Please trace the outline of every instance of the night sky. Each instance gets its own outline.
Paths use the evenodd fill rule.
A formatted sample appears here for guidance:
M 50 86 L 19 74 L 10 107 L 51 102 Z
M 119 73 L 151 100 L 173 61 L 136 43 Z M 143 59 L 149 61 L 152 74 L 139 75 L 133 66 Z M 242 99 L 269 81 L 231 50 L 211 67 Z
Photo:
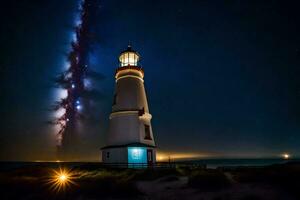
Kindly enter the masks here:
M 118 64 L 118 55 L 130 43 L 142 56 L 141 64 L 145 72 L 145 84 L 151 113 L 153 117 L 152 124 L 156 142 L 160 151 L 171 152 L 190 152 L 219 157 L 255 157 L 276 156 L 286 151 L 295 156 L 300 156 L 300 59 L 300 25 L 299 4 L 283 1 L 240 1 L 236 0 L 216 1 L 177 0 L 151 1 L 129 0 L 124 1 L 110 0 L 102 0 L 95 12 L 97 17 L 92 23 L 95 41 L 90 56 L 91 68 L 103 75 L 104 79 L 94 86 L 101 91 L 103 97 L 96 102 L 97 108 L 94 113 L 97 117 L 93 131 L 85 134 L 87 156 L 81 159 L 98 160 L 99 150 L 103 145 L 108 126 L 108 118 L 111 108 L 114 86 L 114 72 Z M 55 100 L 56 90 L 53 86 L 53 78 L 63 70 L 64 61 L 69 49 L 71 35 L 78 3 L 74 0 L 13 0 L 2 3 L 0 10 L 1 19 L 0 38 L 0 101 L 1 122 L 0 131 L 0 160 L 47 160 L 55 159 L 55 143 L 53 127 L 47 122 L 53 114 L 50 108 Z

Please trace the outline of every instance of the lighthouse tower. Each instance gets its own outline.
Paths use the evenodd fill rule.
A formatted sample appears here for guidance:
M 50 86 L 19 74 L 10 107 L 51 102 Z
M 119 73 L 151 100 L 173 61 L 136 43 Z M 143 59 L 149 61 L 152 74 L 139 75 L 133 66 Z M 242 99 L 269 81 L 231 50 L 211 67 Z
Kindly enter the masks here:
M 152 165 L 156 160 L 156 148 L 152 131 L 151 120 L 152 116 L 149 111 L 146 94 L 144 86 L 144 71 L 138 64 L 140 56 L 136 51 L 132 50 L 131 46 L 128 46 L 127 50 L 120 53 L 119 60 L 119 66 L 116 70 L 115 77 L 115 90 L 112 108 L 112 111 L 109 117 L 110 120 L 109 131 L 107 139 L 107 146 L 102 148 L 102 161 L 105 163 L 118 163 L 135 164 Z

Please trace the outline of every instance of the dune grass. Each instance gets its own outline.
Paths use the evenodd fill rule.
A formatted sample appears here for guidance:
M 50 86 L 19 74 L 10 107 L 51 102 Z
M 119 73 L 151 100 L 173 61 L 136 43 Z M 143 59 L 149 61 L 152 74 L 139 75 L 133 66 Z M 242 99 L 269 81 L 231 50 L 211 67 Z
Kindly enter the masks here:
M 165 184 L 169 182 L 179 181 L 179 177 L 183 176 L 188 178 L 187 184 L 182 187 L 191 188 L 200 192 L 200 194 L 207 192 L 213 193 L 217 193 L 221 191 L 232 191 L 232 182 L 225 173 L 229 173 L 234 180 L 239 185 L 255 185 L 256 187 L 262 185 L 271 185 L 275 190 L 279 189 L 285 191 L 300 200 L 300 193 L 298 188 L 300 184 L 300 165 L 277 165 L 260 168 L 249 168 L 245 167 L 234 169 L 214 169 L 192 168 L 184 166 L 179 166 L 175 168 L 161 169 L 117 169 L 105 168 L 94 165 L 66 166 L 70 168 L 75 176 L 74 180 L 75 184 L 59 192 L 54 192 L 47 183 L 53 169 L 58 169 L 58 166 L 54 167 L 45 165 L 41 166 L 33 166 L 21 167 L 9 170 L 0 171 L 0 185 L 1 199 L 46 199 L 76 199 L 96 199 L 100 197 L 103 199 L 117 198 L 115 199 L 139 199 L 146 196 L 137 187 L 137 182 L 142 181 L 150 182 L 153 181 L 157 184 Z M 245 194 L 242 199 L 260 199 L 256 194 Z M 217 195 L 216 199 L 225 199 L 230 197 L 223 194 L 219 198 Z

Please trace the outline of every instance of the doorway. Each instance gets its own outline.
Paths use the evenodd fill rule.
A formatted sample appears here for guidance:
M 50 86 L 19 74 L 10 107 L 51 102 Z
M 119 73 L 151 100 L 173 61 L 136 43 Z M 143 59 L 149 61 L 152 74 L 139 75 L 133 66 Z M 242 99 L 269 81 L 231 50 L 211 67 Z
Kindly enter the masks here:
M 153 163 L 153 150 L 151 149 L 147 149 L 147 161 L 148 165 L 152 165 Z

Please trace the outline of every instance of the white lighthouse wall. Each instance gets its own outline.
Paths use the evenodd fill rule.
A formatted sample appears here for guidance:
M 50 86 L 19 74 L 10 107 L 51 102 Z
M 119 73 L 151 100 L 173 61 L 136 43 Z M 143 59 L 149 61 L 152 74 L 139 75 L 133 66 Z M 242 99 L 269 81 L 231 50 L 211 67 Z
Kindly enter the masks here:
M 111 115 L 109 131 L 108 141 L 107 141 L 109 145 L 121 145 L 133 143 L 142 143 L 147 144 L 152 146 L 156 146 L 155 145 L 152 129 L 151 122 L 150 123 L 151 115 L 145 113 L 145 114 L 141 116 L 139 116 L 138 112 L 132 113 L 120 112 L 122 113 L 114 114 L 116 115 Z M 145 125 L 148 125 L 150 129 L 150 136 L 151 140 L 147 139 L 145 139 L 146 134 L 145 131 Z
M 151 116 L 149 112 L 145 89 L 143 79 L 143 74 L 139 71 L 130 69 L 126 69 L 121 71 L 117 73 L 116 78 L 115 99 L 110 118 L 109 132 L 107 140 L 107 145 L 121 145 L 139 142 L 153 146 L 155 145 L 154 140 L 151 124 Z M 145 125 L 149 125 L 150 129 L 151 140 L 145 139 Z
M 107 163 L 127 163 L 128 161 L 128 156 L 127 147 L 121 147 L 119 148 L 109 148 L 102 150 L 102 162 Z
M 149 112 L 146 94 L 144 86 L 143 73 L 141 70 L 133 69 L 121 69 L 116 74 L 116 80 L 115 97 L 110 118 L 109 133 L 107 139 L 107 146 L 131 145 L 135 143 L 140 143 L 155 147 L 155 145 L 151 123 L 152 116 Z M 102 150 L 102 161 L 106 163 L 117 163 L 128 162 L 128 153 L 126 148 L 120 148 L 109 148 Z M 156 154 L 155 148 L 149 148 L 153 150 L 153 162 L 155 162 Z M 151 139 L 146 137 L 146 129 L 149 134 Z M 106 155 L 109 151 L 109 156 Z
M 142 79 L 136 76 L 134 77 L 128 77 L 122 78 L 117 80 L 115 93 L 116 97 L 116 103 L 113 107 L 113 111 L 126 110 L 136 110 L 143 109 L 144 107 L 145 112 L 149 112 L 148 106 L 145 89 L 144 86 Z
M 138 142 L 140 141 L 139 126 L 139 122 L 138 113 L 136 112 L 137 113 L 127 114 L 117 114 L 110 119 L 109 135 L 108 138 L 108 145 L 121 145 Z

